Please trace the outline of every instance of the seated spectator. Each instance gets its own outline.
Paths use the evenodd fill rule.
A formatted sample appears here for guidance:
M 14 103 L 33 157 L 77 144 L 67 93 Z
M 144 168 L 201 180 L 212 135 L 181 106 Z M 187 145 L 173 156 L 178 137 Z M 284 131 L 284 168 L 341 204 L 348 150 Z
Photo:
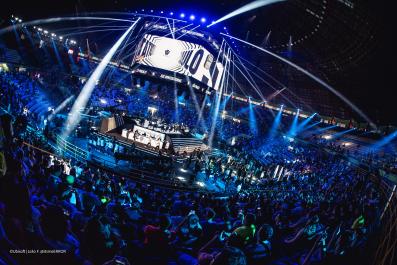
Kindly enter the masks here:
M 112 235 L 110 220 L 104 216 L 95 216 L 88 222 L 84 233 L 82 242 L 80 246 L 80 253 L 82 258 L 89 260 L 95 264 L 99 265 L 103 263 L 112 259 L 118 251 L 118 247 L 117 243 Z
M 43 233 L 46 239 L 50 246 L 54 249 L 58 249 L 62 250 L 73 251 L 79 247 L 79 243 L 75 237 L 70 232 L 70 224 L 62 208 L 55 206 L 48 206 L 44 211 L 41 217 L 41 225 Z
M 251 242 L 254 238 L 256 231 L 255 223 L 256 219 L 256 216 L 253 214 L 249 214 L 251 213 L 244 215 L 243 225 L 235 229 L 233 232 L 234 233 L 244 241 L 244 244 L 247 244 Z
M 258 230 L 256 234 L 256 241 L 249 244 L 245 247 L 244 251 L 247 257 L 248 264 L 252 265 L 256 265 L 265 264 L 269 259 L 271 255 L 271 239 L 273 235 L 273 228 L 267 224 L 263 224 Z

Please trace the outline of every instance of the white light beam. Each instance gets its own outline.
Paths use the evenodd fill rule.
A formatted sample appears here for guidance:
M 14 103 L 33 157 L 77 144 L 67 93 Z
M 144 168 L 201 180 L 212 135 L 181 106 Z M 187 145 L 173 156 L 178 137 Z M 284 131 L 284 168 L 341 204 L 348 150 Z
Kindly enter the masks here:
M 131 30 L 132 30 L 140 19 L 139 17 L 130 27 L 119 39 L 113 46 L 99 64 L 94 71 L 88 80 L 85 84 L 83 88 L 75 102 L 69 115 L 66 124 L 66 128 L 63 134 L 63 137 L 66 138 L 74 129 L 81 120 L 80 109 L 84 109 L 96 85 L 97 80 L 99 80 L 105 69 L 115 53 Z
M 279 2 L 286 1 L 284 0 L 257 0 L 245 5 L 226 15 L 207 26 L 207 28 L 208 28 L 220 22 L 224 21 L 233 17 L 252 10 L 255 9 L 268 5 Z
M 313 74 L 303 68 L 288 60 L 268 50 L 243 40 L 224 33 L 220 33 L 220 34 L 241 42 L 258 49 L 284 62 L 293 67 L 297 70 L 301 72 L 309 77 L 326 88 L 330 91 L 337 96 L 347 104 L 358 114 L 366 121 L 370 124 L 370 126 L 376 129 L 376 125 L 370 120 L 368 116 L 364 113 L 355 105 L 341 93 Z

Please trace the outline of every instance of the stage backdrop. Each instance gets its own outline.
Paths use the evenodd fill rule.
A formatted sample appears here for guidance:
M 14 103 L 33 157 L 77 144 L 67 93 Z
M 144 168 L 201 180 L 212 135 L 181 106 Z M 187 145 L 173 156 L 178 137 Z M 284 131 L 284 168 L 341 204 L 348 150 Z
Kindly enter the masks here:
M 116 121 L 115 117 L 109 117 L 111 118 L 106 118 L 101 121 L 101 125 L 100 130 L 101 133 L 105 133 L 116 128 Z
M 224 69 L 221 57 L 219 57 L 217 62 L 217 54 L 215 56 L 202 46 L 197 44 L 170 38 L 147 34 L 145 34 L 138 48 L 134 61 L 140 64 L 174 72 L 192 77 L 197 80 L 214 89 L 217 91 L 220 85 Z

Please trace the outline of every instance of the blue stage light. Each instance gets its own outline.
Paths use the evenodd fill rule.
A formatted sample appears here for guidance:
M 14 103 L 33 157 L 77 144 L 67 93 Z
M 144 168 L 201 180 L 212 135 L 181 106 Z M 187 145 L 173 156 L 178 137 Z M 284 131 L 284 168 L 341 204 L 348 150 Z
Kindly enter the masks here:
M 205 23 L 206 22 L 206 18 L 202 17 L 204 18 L 201 18 L 200 22 L 201 20 L 201 23 Z
M 348 129 L 344 131 L 336 133 L 332 135 L 332 138 L 335 139 L 339 138 L 344 135 L 355 130 L 355 128 L 350 128 L 352 129 Z
M 184 15 L 186 14 L 182 13 L 180 15 L 181 18 L 184 18 L 186 16 Z
M 298 108 L 297 111 L 294 117 L 293 121 L 289 130 L 287 134 L 288 136 L 293 137 L 297 135 L 297 129 L 299 113 L 300 110 Z
M 296 129 L 296 133 L 298 133 L 304 130 L 306 130 L 312 126 L 306 127 L 306 126 L 314 117 L 317 113 L 313 113 L 311 116 L 306 118 L 302 123 L 298 125 Z
M 194 15 L 190 15 L 189 19 L 190 17 L 190 20 L 195 20 L 195 16 Z
M 389 144 L 397 138 L 397 131 L 394 132 L 387 135 L 383 138 L 380 140 L 376 142 L 372 145 L 372 149 L 377 150 L 381 149 L 380 148 Z
M 249 126 L 250 130 L 253 135 L 257 136 L 258 134 L 257 120 L 256 120 L 254 108 L 255 106 L 252 104 L 251 97 L 249 97 Z
M 281 107 L 278 112 L 274 120 L 270 130 L 268 134 L 268 139 L 272 139 L 276 136 L 277 130 L 280 126 L 282 117 L 282 109 L 284 105 L 282 103 Z
M 173 15 L 175 14 L 172 12 L 170 12 L 171 17 Z

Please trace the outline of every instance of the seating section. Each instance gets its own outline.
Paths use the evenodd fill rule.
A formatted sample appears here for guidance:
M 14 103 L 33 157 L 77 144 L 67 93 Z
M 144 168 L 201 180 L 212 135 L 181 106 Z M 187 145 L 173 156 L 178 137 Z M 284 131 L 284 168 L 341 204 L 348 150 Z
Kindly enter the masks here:
M 88 137 L 70 136 L 76 145 L 83 142 L 89 145 L 79 147 L 80 156 L 66 155 L 62 152 L 52 153 L 57 149 L 48 133 L 37 116 L 44 112 L 43 107 L 30 103 L 36 100 L 43 105 L 46 98 L 38 96 L 44 87 L 36 88 L 34 78 L 27 74 L 15 72 L 0 73 L 0 81 L 3 109 L 14 116 L 15 138 L 2 139 L 1 169 L 6 168 L 4 176 L 0 176 L 0 262 L 7 264 L 63 264 L 74 265 L 89 264 L 178 265 L 191 264 L 260 265 L 271 264 L 367 264 L 377 243 L 374 239 L 380 230 L 379 217 L 386 202 L 377 189 L 379 180 L 370 178 L 370 174 L 344 159 L 343 150 L 337 149 L 330 153 L 315 141 L 287 141 L 281 135 L 265 141 L 261 138 L 249 138 L 234 146 L 221 144 L 209 153 L 193 151 L 198 148 L 205 148 L 201 140 L 187 137 L 172 137 L 174 147 L 191 153 L 182 161 L 172 161 L 137 145 L 117 142 L 112 135 L 90 132 Z M 115 154 L 127 155 L 133 176 L 121 170 L 120 157 Z M 22 118 L 28 120 L 30 130 L 19 128 L 18 122 Z M 55 126 L 58 116 L 47 125 L 56 131 L 63 125 Z M 101 156 L 113 159 L 107 163 L 91 163 L 93 159 L 101 162 Z M 79 125 L 81 130 L 90 125 L 87 120 Z M 282 173 L 274 176 L 278 169 L 283 168 Z M 224 129 L 232 125 L 224 122 Z M 32 111 L 25 113 L 27 105 Z M 38 250 L 40 254 L 28 253 Z

